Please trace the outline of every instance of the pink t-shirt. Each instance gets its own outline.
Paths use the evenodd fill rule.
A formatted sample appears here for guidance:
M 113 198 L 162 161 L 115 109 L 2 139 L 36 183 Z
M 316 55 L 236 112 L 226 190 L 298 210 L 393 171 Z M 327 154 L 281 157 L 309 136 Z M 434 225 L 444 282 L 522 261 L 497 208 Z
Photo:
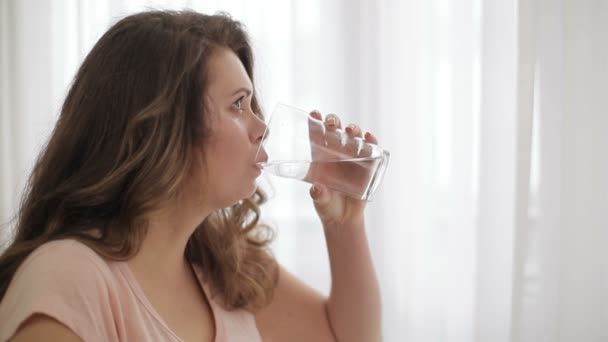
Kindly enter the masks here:
M 106 260 L 84 244 L 72 239 L 66 239 L 47 243 L 38 248 L 24 261 L 15 274 L 9 287 L 0 305 L 0 341 L 5 341 L 14 335 L 18 327 L 29 317 L 35 313 L 45 314 L 64 324 L 85 341 L 181 341 L 169 328 L 150 303 L 125 262 L 118 262 Z M 253 315 L 245 310 L 226 311 L 209 296 L 209 290 L 199 269 L 195 267 L 198 279 L 208 299 L 214 315 L 216 332 L 215 342 L 261 341 Z

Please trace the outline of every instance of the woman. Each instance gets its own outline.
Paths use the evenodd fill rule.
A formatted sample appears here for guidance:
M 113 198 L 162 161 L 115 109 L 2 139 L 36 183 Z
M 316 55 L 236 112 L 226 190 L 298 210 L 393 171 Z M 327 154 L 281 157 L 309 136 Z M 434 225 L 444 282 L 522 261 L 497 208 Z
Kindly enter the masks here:
M 311 196 L 324 228 L 331 265 L 332 282 L 330 298 L 325 298 L 279 266 L 269 253 L 270 229 L 258 223 L 259 207 L 266 199 L 254 184 L 259 172 L 254 157 L 266 128 L 253 83 L 253 55 L 245 32 L 239 23 L 224 15 L 209 16 L 191 12 L 153 11 L 130 16 L 116 23 L 96 44 L 79 69 L 64 104 L 54 132 L 36 164 L 19 211 L 15 237 L 0 258 L 0 340 L 125 341 L 378 341 L 381 335 L 380 294 L 367 243 L 363 220 L 364 202 L 350 199 L 319 185 L 311 186 Z M 324 121 L 330 131 L 340 127 L 339 117 L 329 114 Z M 352 124 L 347 130 L 350 135 L 361 137 L 361 130 Z M 365 134 L 366 141 L 377 143 L 372 134 Z M 322 120 L 321 113 L 314 112 L 310 115 Z

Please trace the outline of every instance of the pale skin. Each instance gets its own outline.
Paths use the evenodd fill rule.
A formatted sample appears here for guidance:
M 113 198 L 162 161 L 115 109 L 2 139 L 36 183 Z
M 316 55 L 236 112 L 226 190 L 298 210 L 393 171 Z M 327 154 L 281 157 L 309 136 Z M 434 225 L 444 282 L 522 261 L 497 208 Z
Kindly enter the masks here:
M 214 210 L 226 207 L 255 192 L 255 180 L 259 173 L 254 158 L 266 125 L 250 108 L 252 85 L 242 64 L 232 51 L 220 48 L 210 62 L 210 76 L 207 97 L 217 117 L 212 126 L 214 134 L 207 147 L 208 160 L 207 167 L 193 173 L 189 184 L 176 204 L 161 210 L 149 216 L 150 227 L 139 251 L 128 264 L 147 297 L 171 330 L 184 341 L 214 341 L 214 318 L 207 299 L 198 284 L 184 253 L 187 241 L 197 226 Z M 323 226 L 331 268 L 331 291 L 327 298 L 281 267 L 279 271 L 279 281 L 270 305 L 254 313 L 257 326 L 264 341 L 366 341 L 381 341 L 381 305 L 380 292 L 368 245 L 364 222 L 365 202 L 342 195 L 316 183 L 311 189 L 310 195 Z M 79 337 L 62 324 L 47 316 L 34 315 L 22 325 L 11 341 L 30 341 L 47 340 L 80 341 Z M 347 134 L 375 144 L 377 139 L 369 133 L 364 135 L 357 125 L 348 125 Z M 327 115 L 324 119 L 328 132 L 342 127 L 336 115 Z M 310 115 L 321 120 L 323 115 L 315 111 Z

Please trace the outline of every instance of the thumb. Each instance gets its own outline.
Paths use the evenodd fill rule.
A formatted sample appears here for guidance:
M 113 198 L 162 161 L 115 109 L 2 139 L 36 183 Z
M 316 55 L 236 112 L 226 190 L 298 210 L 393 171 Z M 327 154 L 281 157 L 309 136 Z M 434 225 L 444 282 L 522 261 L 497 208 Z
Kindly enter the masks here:
M 312 186 L 310 190 L 310 194 L 313 200 L 313 204 L 324 226 L 332 224 L 336 222 L 340 222 L 343 210 L 341 201 L 337 201 L 333 192 L 325 186 L 317 183 Z
M 322 206 L 326 204 L 330 201 L 331 197 L 329 192 L 327 188 L 321 184 L 315 183 L 310 189 L 310 195 L 313 200 L 314 201 L 316 206 L 320 205 Z

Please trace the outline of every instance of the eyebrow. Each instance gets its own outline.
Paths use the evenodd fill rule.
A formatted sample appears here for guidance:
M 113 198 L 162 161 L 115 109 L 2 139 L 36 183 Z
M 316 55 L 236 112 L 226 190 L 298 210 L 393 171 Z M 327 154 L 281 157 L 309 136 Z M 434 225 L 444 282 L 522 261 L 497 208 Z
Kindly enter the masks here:
M 239 93 L 244 91 L 247 95 L 248 96 L 252 94 L 252 90 L 249 89 L 244 87 L 242 87 L 233 92 L 234 93 L 230 96 L 234 96 Z

